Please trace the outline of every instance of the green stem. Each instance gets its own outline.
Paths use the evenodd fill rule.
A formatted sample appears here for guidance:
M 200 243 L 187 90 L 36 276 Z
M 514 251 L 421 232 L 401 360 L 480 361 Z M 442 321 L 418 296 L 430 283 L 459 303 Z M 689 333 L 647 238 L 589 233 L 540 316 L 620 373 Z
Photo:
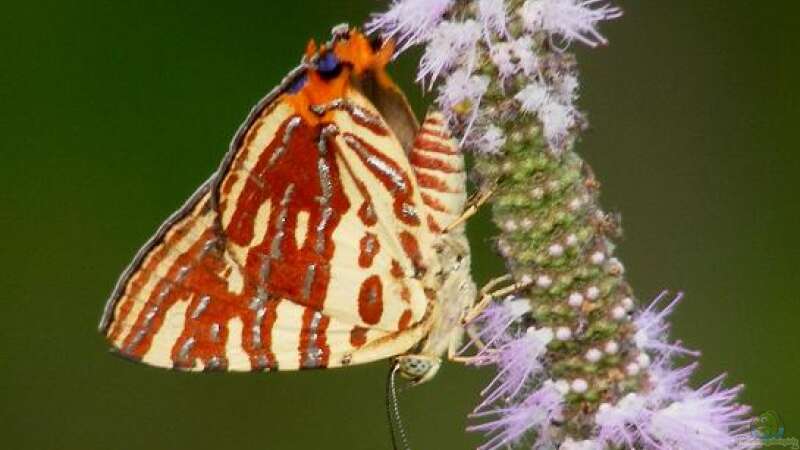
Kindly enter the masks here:
M 484 47 L 481 58 L 483 71 L 493 79 L 481 106 L 489 116 L 487 121 L 501 127 L 507 137 L 505 145 L 497 155 L 476 153 L 472 176 L 486 186 L 497 181 L 498 187 L 490 202 L 493 221 L 500 231 L 494 242 L 515 280 L 530 285 L 516 295 L 530 299 L 533 319 L 537 328 L 550 327 L 561 339 L 554 339 L 548 347 L 546 370 L 552 379 L 565 381 L 574 387 L 567 393 L 566 431 L 574 437 L 589 437 L 593 414 L 602 402 L 615 403 L 627 393 L 639 391 L 645 382 L 644 371 L 632 370 L 629 366 L 640 353 L 633 343 L 634 328 L 627 316 L 633 305 L 632 289 L 626 281 L 622 264 L 615 258 L 612 240 L 620 234 L 616 218 L 602 211 L 599 205 L 599 184 L 589 166 L 574 150 L 579 128 L 572 130 L 561 151 L 554 152 L 543 137 L 541 123 L 536 115 L 519 113 L 519 105 L 503 94 L 508 91 L 509 80 L 503 81 L 492 73 L 494 68 Z M 549 71 L 528 76 L 520 75 L 510 82 L 516 92 L 535 77 L 574 72 L 573 55 L 549 51 L 547 40 L 543 38 L 536 43 L 538 56 L 549 61 Z M 582 389 L 581 380 L 586 381 L 586 390 Z

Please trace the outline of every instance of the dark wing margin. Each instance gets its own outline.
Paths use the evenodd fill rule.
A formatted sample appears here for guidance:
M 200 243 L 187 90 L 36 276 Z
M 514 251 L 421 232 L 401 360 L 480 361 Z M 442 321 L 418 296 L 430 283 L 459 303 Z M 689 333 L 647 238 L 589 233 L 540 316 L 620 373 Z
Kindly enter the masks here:
M 266 109 L 272 106 L 278 97 L 291 89 L 301 80 L 306 76 L 307 67 L 306 64 L 301 64 L 284 77 L 280 84 L 255 104 L 251 109 L 246 118 L 236 131 L 227 151 L 222 160 L 212 179 L 212 207 L 217 209 L 219 205 L 219 192 L 224 176 L 228 171 L 236 156 L 248 132 L 256 121 L 261 117 Z

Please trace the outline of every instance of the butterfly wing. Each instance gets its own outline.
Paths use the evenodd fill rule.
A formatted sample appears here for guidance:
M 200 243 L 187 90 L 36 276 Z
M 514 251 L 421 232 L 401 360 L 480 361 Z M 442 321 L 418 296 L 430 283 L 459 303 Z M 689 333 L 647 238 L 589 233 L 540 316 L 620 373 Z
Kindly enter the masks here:
M 409 158 L 421 191 L 421 197 L 425 206 L 425 221 L 428 228 L 433 234 L 439 234 L 445 228 L 456 222 L 463 212 L 466 204 L 466 175 L 463 155 L 459 150 L 446 125 L 446 118 L 438 111 L 431 111 L 427 115 L 415 139 Z M 464 234 L 463 227 L 450 232 Z
M 427 334 L 433 294 L 423 279 L 437 264 L 431 256 L 433 237 L 416 212 L 425 207 L 403 146 L 369 101 L 355 89 L 342 89 L 341 95 L 316 103 L 307 86 L 295 92 L 297 81 L 310 74 L 298 72 L 257 106 L 238 134 L 219 171 L 158 232 L 124 273 L 110 300 L 101 327 L 116 350 L 123 355 L 155 366 L 194 369 L 261 370 L 330 367 L 371 361 L 406 352 Z

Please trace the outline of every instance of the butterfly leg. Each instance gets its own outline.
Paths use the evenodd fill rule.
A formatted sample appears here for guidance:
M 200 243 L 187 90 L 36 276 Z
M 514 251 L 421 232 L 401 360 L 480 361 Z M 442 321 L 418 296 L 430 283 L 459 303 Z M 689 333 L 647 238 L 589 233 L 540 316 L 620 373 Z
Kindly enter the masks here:
M 518 282 L 502 288 L 497 288 L 497 286 L 512 279 L 510 275 L 505 275 L 494 279 L 487 283 L 480 291 L 480 300 L 466 313 L 462 319 L 462 324 L 466 325 L 472 321 L 484 311 L 492 302 L 525 288 L 530 286 L 531 282 Z
M 453 337 L 448 348 L 447 357 L 449 361 L 464 364 L 473 364 L 480 358 L 476 355 L 468 356 L 464 356 L 460 354 L 467 348 L 459 349 L 462 343 L 460 334 Z M 486 345 L 475 330 L 467 326 L 462 329 L 470 339 L 470 343 L 474 343 L 475 345 L 481 353 L 481 358 L 495 350 L 490 349 L 486 349 Z
M 483 342 L 478 332 L 471 328 L 470 323 L 478 316 L 493 302 L 530 285 L 530 283 L 524 283 L 518 282 L 502 288 L 498 288 L 501 284 L 506 283 L 513 278 L 509 275 L 506 275 L 496 278 L 490 281 L 480 290 L 479 301 L 466 311 L 462 319 L 462 324 L 463 330 L 481 353 L 480 357 L 476 355 L 470 356 L 463 356 L 459 354 L 463 351 L 458 349 L 461 343 L 461 335 L 459 334 L 453 337 L 448 348 L 448 359 L 451 361 L 466 364 L 474 363 L 480 358 L 485 358 L 486 355 L 492 353 L 493 349 L 487 349 L 487 344 Z
M 496 183 L 488 188 L 482 189 L 469 199 L 464 210 L 458 218 L 444 229 L 444 234 L 459 226 L 478 212 L 481 206 L 489 200 L 496 190 L 497 186 Z

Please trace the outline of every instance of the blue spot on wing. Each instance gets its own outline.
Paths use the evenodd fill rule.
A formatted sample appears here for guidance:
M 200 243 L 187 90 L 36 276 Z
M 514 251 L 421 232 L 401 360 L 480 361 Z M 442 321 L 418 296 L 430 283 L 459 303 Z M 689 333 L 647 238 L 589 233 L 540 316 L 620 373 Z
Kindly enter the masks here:
M 308 78 L 307 74 L 304 72 L 291 81 L 287 88 L 287 92 L 292 94 L 296 93 L 301 90 L 306 83 Z

